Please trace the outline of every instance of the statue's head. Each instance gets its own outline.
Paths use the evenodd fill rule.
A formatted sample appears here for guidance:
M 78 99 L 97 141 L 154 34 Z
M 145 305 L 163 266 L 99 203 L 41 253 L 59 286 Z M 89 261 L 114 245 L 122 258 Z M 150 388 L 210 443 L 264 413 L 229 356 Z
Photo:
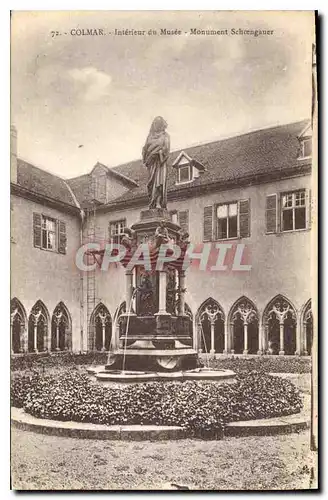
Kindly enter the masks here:
M 150 131 L 151 134 L 156 134 L 165 131 L 165 130 L 167 127 L 167 123 L 162 116 L 158 116 L 154 118 L 154 119 L 151 126 Z
M 160 223 L 160 225 L 162 228 L 165 227 L 165 223 L 166 221 L 165 220 L 161 220 Z

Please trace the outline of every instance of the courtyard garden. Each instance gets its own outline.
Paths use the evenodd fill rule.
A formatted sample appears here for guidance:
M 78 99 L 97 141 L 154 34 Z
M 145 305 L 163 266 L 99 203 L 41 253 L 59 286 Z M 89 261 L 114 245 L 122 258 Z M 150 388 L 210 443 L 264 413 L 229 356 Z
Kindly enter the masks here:
M 272 436 L 224 437 L 224 427 L 230 421 L 258 419 L 300 413 L 309 417 L 311 363 L 309 358 L 263 356 L 254 358 L 226 357 L 210 360 L 210 367 L 216 369 L 231 369 L 237 373 L 236 383 L 219 385 L 207 381 L 156 382 L 131 385 L 107 386 L 95 382 L 87 375 L 86 366 L 105 364 L 107 356 L 102 353 L 74 354 L 67 353 L 59 355 L 29 356 L 15 357 L 12 362 L 11 391 L 12 405 L 25 410 L 28 414 L 45 419 L 111 424 L 178 425 L 184 427 L 192 439 L 159 442 L 107 441 L 41 435 L 12 428 L 12 484 L 15 489 L 108 489 L 112 490 L 133 489 L 214 489 L 218 490 L 259 489 L 257 490 L 315 488 L 316 455 L 309 450 L 309 431 Z
M 285 359 L 273 357 L 244 359 L 238 358 L 215 359 L 210 362 L 215 369 L 232 369 L 237 373 L 236 382 L 232 384 L 219 384 L 204 381 L 158 382 L 105 386 L 92 380 L 86 372 L 86 366 L 99 362 L 100 355 L 89 354 L 81 355 L 65 354 L 61 356 L 51 356 L 24 358 L 19 359 L 20 367 L 13 363 L 11 382 L 11 402 L 14 407 L 23 408 L 25 412 L 35 417 L 63 421 L 72 421 L 111 425 L 163 425 L 179 426 L 185 429 L 190 436 L 212 439 L 220 439 L 224 433 L 224 427 L 228 422 L 279 417 L 299 413 L 303 406 L 303 400 L 300 390 L 286 374 L 287 367 L 292 372 L 291 377 L 297 377 L 297 373 L 310 371 L 310 361 L 299 358 Z M 274 376 L 283 372 L 284 376 Z

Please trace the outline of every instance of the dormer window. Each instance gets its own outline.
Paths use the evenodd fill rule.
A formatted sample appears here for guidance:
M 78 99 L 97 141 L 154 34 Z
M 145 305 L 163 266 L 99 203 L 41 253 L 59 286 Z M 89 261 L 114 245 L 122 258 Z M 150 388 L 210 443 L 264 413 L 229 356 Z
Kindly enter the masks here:
M 299 149 L 298 159 L 304 159 L 311 158 L 312 156 L 312 130 L 310 124 L 307 124 L 306 126 L 301 133 L 298 138 L 300 146 Z
M 176 170 L 177 174 L 176 180 L 176 184 L 181 184 L 190 183 L 194 181 L 195 179 L 199 177 L 200 173 L 204 172 L 205 168 L 201 163 L 196 160 L 192 158 L 185 152 L 181 152 L 176 159 L 173 164 L 173 166 Z
M 192 168 L 188 163 L 187 165 L 183 165 L 179 166 L 178 171 L 178 182 L 179 184 L 192 181 Z
M 306 138 L 301 141 L 301 151 L 300 158 L 310 158 L 312 155 L 312 138 Z

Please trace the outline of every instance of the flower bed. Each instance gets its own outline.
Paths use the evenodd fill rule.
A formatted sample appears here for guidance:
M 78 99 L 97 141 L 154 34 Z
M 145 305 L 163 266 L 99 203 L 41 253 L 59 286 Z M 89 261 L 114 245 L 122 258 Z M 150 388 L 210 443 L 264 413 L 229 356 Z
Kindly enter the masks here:
M 76 370 L 68 370 L 60 374 L 46 375 L 16 376 L 12 378 L 12 405 L 22 407 L 26 412 L 36 417 L 64 421 L 74 421 L 113 425 L 131 425 L 135 424 L 154 425 L 173 425 L 182 426 L 195 436 L 217 438 L 222 436 L 225 423 L 232 421 L 274 417 L 298 413 L 302 406 L 300 394 L 294 385 L 288 381 L 256 372 L 239 373 L 235 384 L 218 385 L 212 382 L 198 381 L 188 381 L 180 383 L 168 382 L 156 382 L 116 387 L 106 387 L 91 381 L 88 376 Z
M 218 370 L 223 369 L 230 369 L 237 373 L 243 371 L 251 371 L 255 370 L 267 373 L 311 373 L 311 359 L 306 357 L 288 356 L 273 356 L 243 357 L 238 357 L 230 356 L 228 357 L 208 360 L 210 368 Z
M 311 359 L 307 357 L 285 356 L 273 356 L 243 357 L 228 356 L 212 360 L 209 360 L 209 366 L 214 369 L 231 369 L 236 372 L 248 370 L 253 370 L 262 371 L 268 373 L 310 373 L 311 369 Z M 102 365 L 106 363 L 108 354 L 103 352 L 73 353 L 74 352 L 63 352 L 59 353 L 31 353 L 11 356 L 11 367 L 12 371 L 28 370 L 42 368 L 47 369 L 51 367 L 64 367 L 90 365 Z
M 50 367 L 68 367 L 76 365 L 102 365 L 106 364 L 108 357 L 108 353 L 104 352 L 96 352 L 80 353 L 66 352 L 52 353 L 47 352 L 43 353 L 28 353 L 17 355 L 13 355 L 11 358 L 11 370 L 13 371 L 28 370 L 42 368 L 48 369 Z

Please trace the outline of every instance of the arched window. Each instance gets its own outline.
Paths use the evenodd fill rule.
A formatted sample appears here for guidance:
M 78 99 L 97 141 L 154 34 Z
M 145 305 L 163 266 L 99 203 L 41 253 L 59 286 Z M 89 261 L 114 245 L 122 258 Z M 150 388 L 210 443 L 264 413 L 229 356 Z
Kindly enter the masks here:
M 111 339 L 112 335 L 112 321 L 111 316 L 107 308 L 103 303 L 99 303 L 94 310 L 91 316 L 89 328 L 89 350 L 108 351 L 110 348 Z
M 288 299 L 280 295 L 279 295 L 272 299 L 265 309 L 263 317 L 263 321 L 268 354 L 283 354 L 294 355 L 296 351 L 296 313 L 294 308 Z
M 68 311 L 64 303 L 60 302 L 56 307 L 53 314 L 52 318 L 51 329 L 51 351 L 57 351 L 70 350 L 72 345 L 72 338 L 71 319 Z
M 11 337 L 12 353 L 19 353 L 24 351 L 26 347 L 24 344 L 26 327 L 26 314 L 23 306 L 17 298 L 13 298 L 11 301 Z
M 303 348 L 303 353 L 306 355 L 311 355 L 312 351 L 313 337 L 313 316 L 311 304 L 311 298 L 306 304 L 303 311 L 302 320 L 302 326 Z
M 28 352 L 42 352 L 47 350 L 48 346 L 48 333 L 49 315 L 46 307 L 41 300 L 38 300 L 32 309 L 29 317 L 28 326 Z
M 257 309 L 251 300 L 243 296 L 235 302 L 231 309 L 229 316 L 230 328 L 232 340 L 232 350 L 237 354 L 257 354 L 259 347 L 258 339 L 259 337 L 259 329 L 258 322 L 259 318 Z
M 211 354 L 218 353 L 222 353 L 224 350 L 224 320 L 225 318 L 223 310 L 219 303 L 212 298 L 208 298 L 200 307 L 197 313 L 197 324 L 199 344 L 201 351 L 206 352 L 210 352 Z

